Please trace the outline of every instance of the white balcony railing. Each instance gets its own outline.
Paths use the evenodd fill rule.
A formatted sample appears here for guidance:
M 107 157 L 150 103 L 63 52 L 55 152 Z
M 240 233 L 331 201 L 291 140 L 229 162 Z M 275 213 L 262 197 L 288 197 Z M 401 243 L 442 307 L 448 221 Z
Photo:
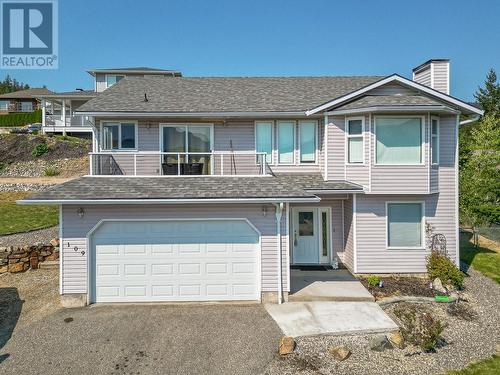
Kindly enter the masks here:
M 90 127 L 91 125 L 86 116 L 78 115 L 66 116 L 65 122 L 62 115 L 46 115 L 46 119 L 45 124 L 46 127 Z
M 200 152 L 152 152 L 144 151 L 140 152 L 117 151 L 109 152 L 90 153 L 90 175 L 105 175 L 156 176 L 160 175 L 169 176 L 204 175 L 229 175 L 250 176 L 267 175 L 270 171 L 266 161 L 265 153 L 260 153 L 248 151 L 213 151 L 208 153 Z

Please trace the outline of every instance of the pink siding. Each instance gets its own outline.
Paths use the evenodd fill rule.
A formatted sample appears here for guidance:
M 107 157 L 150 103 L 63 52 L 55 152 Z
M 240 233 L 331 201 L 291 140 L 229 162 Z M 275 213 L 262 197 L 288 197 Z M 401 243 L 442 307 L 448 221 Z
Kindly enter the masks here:
M 344 216 L 343 220 L 344 224 L 344 251 L 341 258 L 342 262 L 346 267 L 352 271 L 354 270 L 354 238 L 353 215 L 353 199 L 351 194 L 348 200 L 344 201 L 343 208 L 344 212 Z
M 62 261 L 62 293 L 87 293 L 87 262 L 88 252 L 92 250 L 87 248 L 86 237 L 89 231 L 102 219 L 164 219 L 187 218 L 247 218 L 261 233 L 261 259 L 262 291 L 277 291 L 276 223 L 273 206 L 268 206 L 268 214 L 264 217 L 262 213 L 262 205 L 247 205 L 243 207 L 234 205 L 219 206 L 209 205 L 202 206 L 186 205 L 181 206 L 153 205 L 109 205 L 89 206 L 85 208 L 85 215 L 81 219 L 77 213 L 78 206 L 63 206 Z M 284 290 L 288 291 L 288 261 L 286 247 L 282 246 L 282 253 Z M 286 234 L 285 213 L 283 217 L 282 230 Z M 286 236 L 282 237 L 283 244 L 286 244 Z

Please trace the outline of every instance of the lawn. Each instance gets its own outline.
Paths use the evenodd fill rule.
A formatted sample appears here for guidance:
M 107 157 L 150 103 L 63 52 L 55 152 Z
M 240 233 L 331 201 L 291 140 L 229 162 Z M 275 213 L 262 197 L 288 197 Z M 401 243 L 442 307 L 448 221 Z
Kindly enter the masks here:
M 493 375 L 500 374 L 500 356 L 493 356 L 492 358 L 476 363 L 470 365 L 464 369 L 461 370 L 448 372 L 447 375 Z
M 500 283 L 500 249 L 497 243 L 480 238 L 479 247 L 476 249 L 471 241 L 472 235 L 468 233 L 461 233 L 460 242 L 460 259 L 467 264 L 483 274 L 499 283 Z
M 0 235 L 22 232 L 49 227 L 54 226 L 58 224 L 58 206 L 23 205 L 17 205 L 15 202 L 31 193 L 29 192 L 0 192 Z

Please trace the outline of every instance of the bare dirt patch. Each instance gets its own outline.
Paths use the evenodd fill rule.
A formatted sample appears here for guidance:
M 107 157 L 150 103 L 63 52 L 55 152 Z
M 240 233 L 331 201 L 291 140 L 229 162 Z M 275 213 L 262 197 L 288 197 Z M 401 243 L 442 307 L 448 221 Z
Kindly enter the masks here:
M 430 280 L 426 278 L 410 277 L 381 277 L 384 283 L 382 288 L 368 284 L 367 279 L 363 278 L 360 279 L 361 282 L 377 300 L 389 297 L 400 296 L 408 296 L 433 297 L 440 294 L 434 290 L 429 288 Z

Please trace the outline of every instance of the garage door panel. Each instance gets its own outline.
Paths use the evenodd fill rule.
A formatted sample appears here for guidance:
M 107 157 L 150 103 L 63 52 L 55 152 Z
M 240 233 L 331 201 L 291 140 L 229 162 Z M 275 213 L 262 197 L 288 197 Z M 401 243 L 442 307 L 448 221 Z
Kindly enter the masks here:
M 216 221 L 142 222 L 128 222 L 110 226 L 106 224 L 97 231 L 93 239 L 95 262 L 94 301 L 101 302 L 183 301 L 229 300 L 259 300 L 259 239 L 258 234 L 243 220 L 230 221 L 214 220 Z M 139 229 L 132 230 L 128 227 L 136 225 Z M 129 236 L 140 231 L 141 236 Z

